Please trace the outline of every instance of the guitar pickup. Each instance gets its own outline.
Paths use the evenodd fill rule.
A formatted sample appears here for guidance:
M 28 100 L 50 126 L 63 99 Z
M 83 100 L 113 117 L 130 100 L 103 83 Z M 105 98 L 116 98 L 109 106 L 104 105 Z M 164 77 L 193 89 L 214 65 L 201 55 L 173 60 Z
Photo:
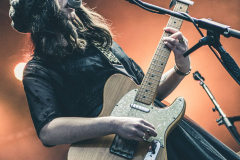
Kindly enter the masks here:
M 130 107 L 144 112 L 149 113 L 150 111 L 151 110 L 147 108 L 136 104 L 130 104 Z

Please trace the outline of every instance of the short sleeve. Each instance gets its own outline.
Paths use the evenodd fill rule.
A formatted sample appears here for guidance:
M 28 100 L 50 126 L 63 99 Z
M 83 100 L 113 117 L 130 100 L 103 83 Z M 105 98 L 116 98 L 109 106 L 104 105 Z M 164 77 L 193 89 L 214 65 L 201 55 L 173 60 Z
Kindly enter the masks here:
M 28 63 L 25 68 L 24 71 L 23 82 L 24 88 L 29 106 L 32 119 L 38 136 L 42 128 L 49 122 L 56 118 L 60 117 L 61 115 L 57 106 L 58 106 L 57 102 L 57 98 L 52 84 L 54 83 L 46 68 L 40 65 L 32 63 Z

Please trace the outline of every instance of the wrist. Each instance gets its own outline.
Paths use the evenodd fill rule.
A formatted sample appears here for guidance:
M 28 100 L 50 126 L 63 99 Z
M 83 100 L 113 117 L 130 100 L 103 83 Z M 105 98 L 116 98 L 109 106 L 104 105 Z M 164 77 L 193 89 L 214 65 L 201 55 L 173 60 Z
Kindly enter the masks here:
M 175 72 L 179 75 L 181 76 L 185 76 L 189 74 L 190 74 L 191 70 L 191 67 L 190 66 L 186 67 L 183 69 L 178 69 L 181 68 L 176 65 L 178 64 L 175 64 L 174 67 Z
M 189 71 L 191 68 L 191 63 L 189 55 L 188 57 L 183 57 L 181 54 L 181 57 L 176 57 L 175 60 L 175 64 L 177 68 L 180 72 L 185 73 L 189 72 Z

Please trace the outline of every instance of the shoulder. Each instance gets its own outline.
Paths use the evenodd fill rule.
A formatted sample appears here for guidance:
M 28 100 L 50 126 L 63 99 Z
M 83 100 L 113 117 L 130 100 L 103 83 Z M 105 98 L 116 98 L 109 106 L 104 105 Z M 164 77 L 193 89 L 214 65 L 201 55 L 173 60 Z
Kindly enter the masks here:
M 35 59 L 34 58 L 27 62 L 27 63 L 24 69 L 23 74 L 23 81 L 27 78 L 36 78 L 41 79 L 50 80 L 52 76 L 55 73 L 51 70 L 50 70 L 46 62 L 42 61 L 43 60 Z
M 111 47 L 111 51 L 113 52 L 115 56 L 118 56 L 116 57 L 120 60 L 126 58 L 128 59 L 129 57 L 127 55 L 119 45 L 114 41 L 113 42 L 113 43 Z
M 46 72 L 46 68 L 43 63 L 42 61 L 34 59 L 31 59 L 30 62 L 29 60 L 25 66 L 23 73 L 23 77 L 27 76 L 29 74 L 37 74 L 38 69 L 39 70 L 42 70 Z

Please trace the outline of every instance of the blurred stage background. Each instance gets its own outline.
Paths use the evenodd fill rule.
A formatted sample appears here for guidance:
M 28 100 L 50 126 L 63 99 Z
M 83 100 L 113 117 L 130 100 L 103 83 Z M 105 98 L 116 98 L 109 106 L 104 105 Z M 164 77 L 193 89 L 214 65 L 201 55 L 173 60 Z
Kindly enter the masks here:
M 11 21 L 8 15 L 9 5 L 9 0 L 0 0 L 0 56 L 0 75 L 1 73 L 0 83 L 0 160 L 62 160 L 66 158 L 66 151 L 67 145 L 50 148 L 44 147 L 38 139 L 35 132 L 31 119 L 25 95 L 21 81 L 17 80 L 14 75 L 14 69 L 17 64 L 26 60 L 24 55 L 27 53 L 27 46 L 25 45 L 26 35 L 17 33 L 11 26 Z M 208 47 L 204 47 L 191 54 L 192 67 L 192 71 L 190 75 L 186 77 L 178 87 L 166 100 L 171 103 L 177 96 L 181 96 L 185 97 L 187 104 L 186 114 L 201 126 L 229 147 L 236 152 L 240 151 L 240 147 L 227 130 L 225 126 L 218 126 L 215 120 L 219 117 L 217 112 L 213 114 L 212 109 L 213 105 L 207 95 L 198 82 L 193 80 L 192 73 L 198 70 L 206 79 L 206 83 L 214 95 L 218 103 L 227 116 L 235 116 L 240 115 L 240 88 L 235 81 L 231 78 L 218 61 Z M 91 7 L 95 7 L 96 11 L 111 21 L 114 33 L 117 35 L 115 39 L 129 56 L 132 58 L 146 71 L 150 62 L 159 40 L 168 21 L 169 17 L 164 15 L 159 15 L 148 12 L 123 0 L 84 0 Z M 240 0 L 230 0 L 226 1 L 220 0 L 194 0 L 195 4 L 189 7 L 189 13 L 192 17 L 199 18 L 210 18 L 215 21 L 231 26 L 234 29 L 240 30 Z M 240 66 L 240 40 L 233 38 L 226 38 L 221 36 L 221 41 L 223 45 Z M 188 22 L 184 22 L 181 30 L 189 42 L 189 48 L 198 42 L 201 37 L 192 24 Z M 170 1 L 156 0 L 147 0 L 145 1 L 165 8 L 168 8 Z M 172 54 L 165 70 L 171 69 L 174 65 L 174 58 Z M 238 130 L 240 130 L 240 124 L 236 123 Z

